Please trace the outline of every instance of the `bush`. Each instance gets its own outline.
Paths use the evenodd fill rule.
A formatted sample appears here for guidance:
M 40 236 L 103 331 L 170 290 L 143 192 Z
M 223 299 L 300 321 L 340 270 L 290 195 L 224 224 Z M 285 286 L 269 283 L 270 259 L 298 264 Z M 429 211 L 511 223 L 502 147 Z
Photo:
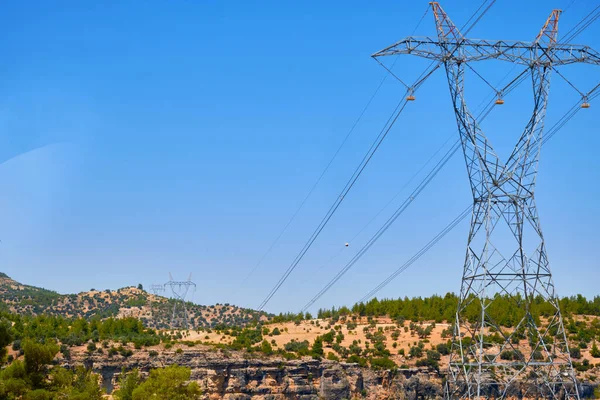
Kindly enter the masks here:
M 188 382 L 192 373 L 189 368 L 173 365 L 168 367 L 151 371 L 148 379 L 137 387 L 132 392 L 132 400 L 162 399 L 177 400 L 200 399 L 201 393 L 199 386 L 196 382 Z
M 436 350 L 442 355 L 449 355 L 450 353 L 450 347 L 445 343 L 441 343 L 436 346 Z
M 299 342 L 295 340 L 292 340 L 284 345 L 284 349 L 289 352 L 295 352 L 302 356 L 304 355 L 308 355 L 309 351 L 309 342 L 305 340 L 306 341 Z
M 576 347 L 572 347 L 571 349 L 570 347 L 570 354 L 571 358 L 573 358 L 577 359 L 581 358 L 581 352 L 580 348 Z
M 261 352 L 267 355 L 269 355 L 273 354 L 273 349 L 271 345 L 267 340 L 263 340 L 259 348 Z
M 397 367 L 393 360 L 390 359 L 386 357 L 381 357 L 383 358 L 371 358 L 370 362 L 372 368 L 377 369 L 389 370 L 393 370 L 397 369 Z
M 590 351 L 590 355 L 595 358 L 600 358 L 600 351 L 597 346 L 596 342 L 594 342 Z
M 367 360 L 367 359 L 359 357 L 358 355 L 351 355 L 347 360 L 348 363 L 356 363 L 360 366 L 363 367 L 367 366 L 368 361 Z
M 89 342 L 87 346 L 87 352 L 90 354 L 97 350 L 97 347 L 95 343 L 93 342 Z
M 417 346 L 412 346 L 411 348 L 410 346 L 409 355 L 412 357 L 419 358 L 423 356 L 423 351 L 421 347 Z

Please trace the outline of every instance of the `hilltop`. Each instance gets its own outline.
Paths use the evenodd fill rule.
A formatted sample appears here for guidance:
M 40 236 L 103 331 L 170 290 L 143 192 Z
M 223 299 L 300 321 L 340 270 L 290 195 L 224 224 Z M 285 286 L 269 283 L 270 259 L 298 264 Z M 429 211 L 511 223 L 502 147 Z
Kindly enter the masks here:
M 0 273 L 0 300 L 4 309 L 12 313 L 23 315 L 48 315 L 61 316 L 67 318 L 104 318 L 113 317 L 117 318 L 132 317 L 139 319 L 148 327 L 157 328 L 169 328 L 174 301 L 166 297 L 154 295 L 134 286 L 126 287 L 115 290 L 108 289 L 101 291 L 94 289 L 76 294 L 62 294 L 46 289 L 20 283 L 12 279 L 4 273 Z M 228 304 L 202 305 L 186 302 L 191 328 L 209 328 L 222 325 L 227 326 L 243 326 L 255 320 L 265 321 L 269 319 L 268 314 Z

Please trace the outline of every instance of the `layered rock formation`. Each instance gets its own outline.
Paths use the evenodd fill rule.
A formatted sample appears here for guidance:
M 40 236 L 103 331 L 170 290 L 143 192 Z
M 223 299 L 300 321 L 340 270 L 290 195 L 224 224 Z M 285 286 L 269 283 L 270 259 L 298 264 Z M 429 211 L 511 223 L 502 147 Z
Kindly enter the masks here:
M 84 358 L 76 357 L 69 361 L 63 360 L 64 366 L 72 366 L 82 363 L 102 376 L 104 385 L 109 393 L 114 389 L 123 368 L 127 370 L 137 368 L 145 375 L 152 369 L 174 364 L 190 367 L 192 372 L 191 378 L 201 386 L 206 399 L 249 400 L 277 400 L 292 399 L 296 400 L 387 399 L 439 399 L 442 395 L 441 379 L 436 373 L 421 369 L 407 369 L 396 372 L 388 371 L 375 371 L 352 364 L 307 359 L 299 360 L 244 358 L 236 353 L 193 349 L 182 353 L 166 352 L 152 358 L 136 354 L 127 360 L 119 356 L 110 359 L 96 355 Z
M 411 400 L 443 398 L 442 375 L 426 368 L 412 368 L 395 371 L 373 370 L 352 364 L 306 358 L 299 360 L 287 360 L 277 357 L 252 357 L 248 353 L 219 350 L 206 346 L 181 351 L 164 351 L 152 358 L 147 351 L 141 351 L 128 358 L 118 355 L 111 358 L 98 354 L 89 356 L 84 353 L 75 353 L 71 360 L 58 360 L 65 367 L 84 365 L 100 375 L 107 393 L 111 393 L 117 385 L 119 376 L 123 369 L 127 371 L 137 368 L 143 375 L 147 375 L 151 369 L 160 368 L 173 364 L 189 367 L 191 371 L 191 379 L 199 384 L 206 400 L 321 400 L 364 399 L 372 400 L 395 399 Z M 594 385 L 580 382 L 579 391 L 581 398 L 594 398 Z M 527 388 L 517 383 L 511 392 L 512 398 L 521 398 L 520 393 L 528 392 Z M 484 395 L 491 398 L 497 396 L 492 385 L 484 385 Z

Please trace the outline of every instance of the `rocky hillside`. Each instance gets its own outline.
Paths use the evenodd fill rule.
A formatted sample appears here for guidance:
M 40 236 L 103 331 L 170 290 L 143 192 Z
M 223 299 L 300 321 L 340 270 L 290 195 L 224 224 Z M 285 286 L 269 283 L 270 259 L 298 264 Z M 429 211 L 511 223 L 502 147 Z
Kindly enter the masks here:
M 126 358 L 119 355 L 110 357 L 103 354 L 84 352 L 83 348 L 75 349 L 69 359 L 59 358 L 55 361 L 65 367 L 72 368 L 82 364 L 99 375 L 102 385 L 109 395 L 118 385 L 120 373 L 138 369 L 145 378 L 151 370 L 174 364 L 191 368 L 190 381 L 198 384 L 205 400 L 279 400 L 292 399 L 315 400 L 336 400 L 345 399 L 360 400 L 409 399 L 424 399 L 438 400 L 443 398 L 444 371 L 437 371 L 430 368 L 374 369 L 362 367 L 358 364 L 325 360 L 317 360 L 307 357 L 291 360 L 278 356 L 266 356 L 199 345 L 192 347 L 178 345 L 166 351 L 159 346 L 136 352 Z M 581 382 L 579 388 L 580 398 L 594 398 L 595 385 L 589 382 Z M 519 393 L 528 391 L 527 384 L 514 384 L 510 398 L 519 398 Z M 490 390 L 486 395 L 493 397 L 493 385 L 483 384 L 484 390 Z
M 154 295 L 135 287 L 127 287 L 115 290 L 106 290 L 102 291 L 92 290 L 75 294 L 61 294 L 45 289 L 27 285 L 15 281 L 3 273 L 0 273 L 0 300 L 4 309 L 13 313 L 24 315 L 59 315 L 67 318 L 118 317 L 135 317 L 143 321 L 147 326 L 157 328 L 166 328 L 170 327 L 174 299 Z M 232 326 L 243 326 L 256 319 L 266 321 L 270 317 L 266 314 L 226 304 L 220 304 L 207 306 L 194 304 L 189 302 L 186 305 L 190 326 L 192 328 L 204 327 L 209 328 L 221 325 Z
M 101 376 L 101 381 L 107 393 L 111 393 L 117 384 L 119 376 L 123 369 L 130 370 L 136 368 L 145 376 L 150 370 L 174 363 L 191 368 L 191 381 L 198 383 L 206 400 L 230 399 L 251 399 L 255 400 L 276 399 L 334 400 L 347 399 L 369 399 L 373 400 L 397 398 L 414 399 L 440 399 L 442 395 L 442 379 L 436 372 L 423 369 L 410 369 L 399 371 L 372 370 L 353 364 L 311 359 L 309 356 L 301 360 L 286 360 L 280 357 L 249 357 L 244 352 L 216 350 L 201 346 L 194 349 L 185 348 L 162 352 L 153 357 L 149 357 L 142 352 L 126 359 L 119 357 L 108 358 L 101 355 L 76 354 L 69 360 L 57 360 L 66 367 L 73 367 L 83 363 Z

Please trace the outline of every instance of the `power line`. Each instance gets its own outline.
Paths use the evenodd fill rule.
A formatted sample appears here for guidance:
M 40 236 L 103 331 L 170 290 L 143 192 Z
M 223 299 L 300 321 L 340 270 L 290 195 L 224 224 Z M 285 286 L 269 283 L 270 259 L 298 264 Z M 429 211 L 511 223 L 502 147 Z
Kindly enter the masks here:
M 253 273 L 255 272 L 282 237 L 302 209 L 333 163 L 355 129 L 383 85 L 389 75 L 385 74 L 374 92 L 351 127 L 349 131 L 320 175 L 291 217 L 273 242 L 245 278 L 243 279 L 242 284 L 246 282 Z
M 339 281 L 343 275 L 351 269 L 354 265 L 390 227 L 395 221 L 400 216 L 447 163 L 458 150 L 461 146 L 461 142 L 458 138 L 453 145 L 439 162 L 433 168 L 389 218 L 384 224 L 340 271 L 302 308 L 302 313 L 308 309 L 334 285 Z M 508 94 L 526 79 L 526 75 L 521 73 L 507 85 L 501 91 Z M 478 116 L 477 119 L 481 122 L 487 117 L 496 104 L 495 101 L 491 101 Z
M 383 85 L 389 76 L 388 74 L 385 74 L 376 89 L 352 126 L 328 163 L 299 206 L 288 221 L 282 230 L 271 244 L 267 250 L 244 279 L 243 278 L 242 285 L 246 282 L 251 275 L 255 272 L 282 237 L 292 223 L 325 175 L 347 141 L 355 129 Z M 413 34 L 419 27 L 429 11 L 429 7 L 428 5 L 425 12 L 415 27 Z M 385 69 L 391 74 L 395 76 L 391 71 L 394 67 L 398 59 L 395 59 L 390 69 Z
M 414 255 L 382 282 L 363 297 L 359 302 L 364 302 L 372 298 L 375 294 L 386 286 L 400 274 L 410 267 L 415 262 L 419 259 L 441 240 L 445 235 L 451 231 L 463 220 L 468 216 L 472 209 L 472 205 L 470 205 L 456 217 L 449 224 Z
M 302 313 L 310 307 L 332 287 L 355 263 L 359 261 L 362 257 L 378 240 L 391 226 L 433 179 L 442 168 L 461 147 L 456 143 L 445 155 L 443 159 L 438 162 L 434 168 L 417 187 L 384 224 L 343 268 L 328 283 L 324 288 L 319 291 L 302 309 Z
M 587 28 L 600 17 L 600 5 L 596 7 L 579 22 L 565 34 L 565 37 L 561 41 L 561 43 L 566 43 L 570 42 Z
M 354 185 L 356 181 L 387 135 L 405 107 L 408 99 L 405 99 L 399 103 L 400 109 L 386 129 L 384 128 L 359 165 L 341 193 L 299 253 L 280 279 L 261 303 L 257 309 L 261 312 L 266 305 L 287 279 L 302 259 L 331 218 L 340 205 L 346 195 Z M 424 71 L 411 88 L 406 93 L 410 95 L 436 70 L 443 64 L 441 62 L 433 63 Z M 485 13 L 489 10 L 496 0 L 492 0 L 491 2 L 477 18 L 466 32 L 469 32 L 481 19 Z M 468 21 L 470 21 L 481 9 L 489 0 L 484 0 L 482 4 Z M 460 47 L 457 45 L 454 52 Z
M 326 214 L 294 260 L 279 280 L 256 310 L 262 311 L 266 305 L 293 271 L 302 259 L 343 201 L 345 197 L 352 188 L 387 135 L 407 104 L 407 100 L 405 99 L 399 103 L 394 112 L 388 121 L 369 149 L 356 169 Z

